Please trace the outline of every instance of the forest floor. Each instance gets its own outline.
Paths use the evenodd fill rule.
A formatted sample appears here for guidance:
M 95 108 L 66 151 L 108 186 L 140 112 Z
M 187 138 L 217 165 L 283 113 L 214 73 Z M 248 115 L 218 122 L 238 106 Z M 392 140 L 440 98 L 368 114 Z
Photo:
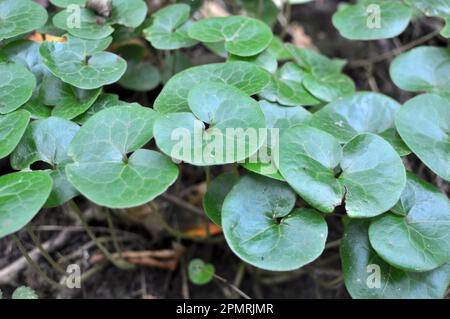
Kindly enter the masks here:
M 288 273 L 272 273 L 259 270 L 242 262 L 230 251 L 221 234 L 212 235 L 205 232 L 206 219 L 202 215 L 201 199 L 205 189 L 205 173 L 203 169 L 185 165 L 181 167 L 182 176 L 166 195 L 161 196 L 154 201 L 152 206 L 144 206 L 133 209 L 112 211 L 112 219 L 122 251 L 131 254 L 133 264 L 144 264 L 131 270 L 120 269 L 105 261 L 89 237 L 68 211 L 61 208 L 44 210 L 33 221 L 32 226 L 42 242 L 56 242 L 57 246 L 52 250 L 52 256 L 61 261 L 63 265 L 77 263 L 88 277 L 82 284 L 80 289 L 56 289 L 46 283 L 38 273 L 21 259 L 21 254 L 12 241 L 8 238 L 0 240 L 0 287 L 7 297 L 18 286 L 27 285 L 35 289 L 41 298 L 239 298 L 236 288 L 253 298 L 350 298 L 344 287 L 340 264 L 338 244 L 343 232 L 339 213 L 326 217 L 330 230 L 326 251 L 320 258 L 300 270 Z M 378 91 L 403 102 L 413 96 L 396 88 L 390 79 L 388 70 L 391 61 L 398 54 L 417 45 L 447 46 L 447 42 L 438 36 L 441 22 L 433 19 L 415 20 L 399 38 L 371 42 L 349 41 L 342 38 L 332 25 L 331 19 L 339 1 L 331 0 L 317 0 L 307 4 L 292 7 L 291 26 L 286 40 L 297 44 L 316 48 L 326 56 L 344 58 L 350 62 L 344 71 L 355 80 L 358 90 Z M 80 199 L 76 199 L 94 232 L 110 250 L 114 250 L 111 233 L 101 208 Z M 217 279 L 204 286 L 195 286 L 187 280 L 187 263 L 194 258 L 200 258 L 215 265 L 217 275 L 228 282 Z M 406 166 L 421 177 L 435 184 L 448 194 L 449 186 L 420 164 L 413 155 L 405 159 Z M 150 95 L 137 94 L 112 86 L 107 91 L 119 94 L 125 101 L 137 101 L 148 106 L 157 94 L 157 90 Z M 43 257 L 37 262 L 52 278 L 58 278 L 58 274 L 45 261 Z M 197 57 L 199 63 L 204 63 L 204 48 L 199 47 L 191 50 L 192 55 Z M 19 235 L 30 251 L 35 247 L 24 229 Z M 8 164 L 2 161 L 0 170 L 9 171 Z M 224 168 L 212 169 L 212 175 L 217 176 Z

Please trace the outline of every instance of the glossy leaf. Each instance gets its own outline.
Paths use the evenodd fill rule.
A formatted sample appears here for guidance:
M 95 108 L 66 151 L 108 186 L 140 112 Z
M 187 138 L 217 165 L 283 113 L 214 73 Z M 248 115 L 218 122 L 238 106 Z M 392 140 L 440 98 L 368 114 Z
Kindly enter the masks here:
M 44 172 L 19 172 L 0 176 L 0 239 L 18 231 L 29 223 L 39 211 L 46 201 L 50 193 L 52 186 L 52 181 L 48 174 Z
M 271 42 L 273 37 L 271 29 L 261 21 L 252 18 L 241 16 L 231 16 L 227 17 L 216 17 L 208 18 L 198 21 L 190 27 L 188 33 L 190 37 L 203 42 L 220 42 L 225 41 L 225 48 L 229 53 L 240 56 L 253 56 L 258 54 L 268 47 Z
M 276 58 L 270 53 L 268 51 L 264 51 L 258 55 L 246 57 L 242 57 L 234 55 L 230 55 L 228 59 L 228 61 L 243 61 L 247 62 L 252 63 L 263 68 L 269 72 L 271 73 L 275 73 L 277 69 L 278 65 Z
M 392 38 L 402 33 L 408 25 L 412 16 L 412 11 L 411 7 L 399 1 L 382 1 L 365 0 L 353 5 L 344 5 L 333 17 L 333 24 L 339 31 L 343 37 L 354 40 L 374 40 Z
M 15 290 L 12 295 L 12 299 L 19 300 L 28 300 L 39 299 L 37 293 L 32 289 L 28 287 L 23 286 L 16 289 Z
M 153 137 L 153 125 L 156 115 L 154 111 L 148 108 L 129 106 L 118 106 L 105 109 L 91 117 L 78 132 L 70 145 L 69 154 L 75 163 L 66 166 L 66 173 L 71 183 L 86 197 L 99 205 L 114 208 L 120 208 L 138 206 L 150 201 L 163 192 L 174 182 L 178 175 L 178 171 L 175 165 L 166 157 L 154 151 L 140 149 Z
M 154 109 L 163 114 L 175 112 L 183 112 L 190 111 L 187 100 L 189 92 L 193 87 L 202 82 L 216 82 L 225 83 L 236 87 L 243 91 L 250 96 L 261 92 L 270 80 L 270 74 L 264 70 L 256 66 L 246 62 L 229 62 L 225 63 L 211 64 L 190 68 L 173 76 L 167 83 L 156 100 L 155 99 Z
M 400 211 L 401 215 L 389 213 L 382 216 L 372 222 L 369 230 L 370 242 L 379 255 L 390 264 L 398 268 L 408 271 L 428 271 L 437 268 L 450 260 L 450 202 L 445 194 L 441 193 L 437 188 L 414 176 L 409 173 L 406 187 L 394 211 Z
M 194 259 L 189 262 L 188 269 L 188 275 L 191 282 L 197 285 L 204 285 L 210 282 L 214 277 L 215 269 L 214 265 L 208 263 L 204 263 L 202 259 Z
M 257 102 L 248 96 L 242 91 L 232 86 L 215 82 L 204 82 L 194 87 L 189 93 L 189 105 L 194 115 L 190 113 L 173 113 L 160 116 L 155 123 L 155 137 L 158 147 L 166 154 L 174 159 L 201 166 L 208 165 L 218 165 L 237 162 L 246 159 L 255 153 L 265 140 L 259 133 L 261 129 L 265 129 L 265 121 L 264 116 Z M 210 125 L 206 130 L 204 122 Z
M 0 41 L 6 39 L 30 32 L 42 26 L 46 23 L 48 16 L 47 11 L 40 5 L 33 1 L 25 0 L 0 0 Z
M 409 0 L 410 4 L 411 3 L 420 10 L 427 16 L 439 16 L 443 17 L 450 16 L 450 1 L 448 0 Z
M 83 6 L 86 4 L 87 0 L 50 0 L 50 2 L 54 5 L 58 7 L 65 8 L 72 4 L 76 5 Z
M 345 282 L 346 287 L 352 297 L 360 299 L 416 299 L 443 298 L 448 286 L 450 283 L 450 264 L 447 264 L 435 270 L 427 272 L 409 272 L 398 269 L 392 266 L 387 263 L 377 255 L 370 245 L 368 233 L 369 221 L 357 220 L 352 220 L 346 226 L 344 238 L 341 243 L 340 251 Z
M 36 80 L 32 73 L 27 70 L 24 66 L 11 63 L 0 63 L 0 72 L 1 76 L 0 81 L 0 114 L 5 114 L 14 111 L 29 100 L 36 85 Z
M 89 90 L 85 90 L 76 88 L 69 85 L 64 84 L 61 88 L 60 95 L 58 102 L 52 110 L 52 116 L 54 116 L 70 120 L 82 114 L 90 108 L 94 103 L 100 94 L 102 89 Z
M 44 42 L 40 48 L 40 52 L 45 64 L 53 74 L 65 82 L 82 89 L 95 89 L 105 85 L 113 83 L 120 79 L 125 72 L 126 68 L 126 63 L 121 57 L 109 52 L 103 52 L 110 44 L 112 38 L 107 38 L 100 40 L 86 40 L 70 37 L 67 43 Z
M 277 20 L 277 15 L 278 17 L 279 10 L 276 4 L 271 0 L 263 0 L 259 1 L 249 0 L 241 0 L 243 7 L 250 16 L 257 18 L 261 20 L 270 26 L 274 24 Z
M 203 207 L 208 217 L 216 224 L 220 226 L 221 224 L 221 213 L 224 200 L 227 195 L 240 178 L 236 174 L 229 172 L 227 172 L 220 175 L 211 182 L 208 187 L 203 199 Z
M 148 41 L 152 44 L 152 46 L 160 50 L 172 50 L 195 45 L 198 42 L 188 36 L 188 30 L 192 23 L 188 21 L 190 16 L 190 7 L 186 4 L 175 4 L 163 8 L 152 14 L 153 20 L 152 25 L 144 30 L 144 35 Z
M 284 183 L 256 175 L 250 175 L 242 178 L 227 196 L 223 205 L 222 214 L 222 223 L 224 234 L 228 244 L 235 254 L 245 261 L 259 268 L 275 271 L 285 271 L 297 269 L 311 262 L 321 255 L 324 249 L 327 236 L 327 226 L 325 220 L 315 211 L 311 209 L 293 209 L 295 204 L 295 195 L 289 187 Z
M 390 74 L 393 81 L 397 86 L 404 90 L 411 91 L 422 91 L 445 90 L 450 90 L 450 81 L 447 74 L 450 70 L 450 49 L 434 47 L 418 47 L 400 55 L 392 62 L 390 69 Z
M 450 155 L 450 141 L 449 137 L 450 127 L 450 104 L 449 100 L 433 94 L 426 94 L 414 98 L 405 103 L 397 115 L 396 120 L 396 126 L 400 135 L 410 149 L 434 172 L 446 180 L 450 182 L 450 167 L 449 163 Z
M 27 111 L 19 110 L 18 111 L 10 113 L 6 115 L 0 115 L 0 159 L 5 157 L 9 155 L 15 148 L 19 142 L 23 135 L 29 123 L 30 115 Z
M 345 75 L 341 74 L 326 76 L 319 78 L 309 74 L 305 76 L 303 84 L 306 89 L 315 97 L 319 99 L 327 102 L 331 102 L 336 100 L 339 98 L 352 93 L 355 91 L 355 85 L 352 79 Z

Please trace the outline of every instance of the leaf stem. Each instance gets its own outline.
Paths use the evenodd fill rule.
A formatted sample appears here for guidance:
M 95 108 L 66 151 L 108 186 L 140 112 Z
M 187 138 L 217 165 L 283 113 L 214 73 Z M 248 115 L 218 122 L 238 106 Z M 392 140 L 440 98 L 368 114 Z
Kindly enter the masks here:
M 122 258 L 122 249 L 118 240 L 117 235 L 116 229 L 115 229 L 111 214 L 110 210 L 106 208 L 106 217 L 107 221 L 114 247 L 121 258 Z
M 41 253 L 42 255 L 53 268 L 59 273 L 63 276 L 67 276 L 68 274 L 56 260 L 52 257 L 42 245 L 42 244 L 32 229 L 31 225 L 27 225 L 26 229 L 35 246 L 36 246 Z

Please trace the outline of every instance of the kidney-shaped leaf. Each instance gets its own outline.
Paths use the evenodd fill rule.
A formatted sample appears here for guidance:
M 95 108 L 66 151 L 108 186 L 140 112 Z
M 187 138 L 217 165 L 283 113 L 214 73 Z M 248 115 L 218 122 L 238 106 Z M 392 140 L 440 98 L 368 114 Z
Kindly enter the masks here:
M 398 206 L 403 216 L 390 213 L 381 216 L 372 222 L 369 230 L 370 242 L 379 255 L 390 264 L 398 268 L 410 271 L 427 271 L 435 269 L 450 260 L 450 202 L 445 194 L 441 193 L 437 188 L 408 173 L 408 179 L 406 187 L 402 195 Z
M 235 254 L 245 261 L 259 268 L 275 271 L 285 271 L 297 269 L 311 262 L 321 255 L 324 249 L 327 236 L 327 226 L 325 220 L 315 211 L 311 209 L 293 209 L 295 202 L 295 193 L 284 183 L 257 175 L 249 175 L 242 178 L 226 197 L 222 210 L 222 224 L 226 241 Z
M 447 264 L 435 270 L 427 272 L 409 272 L 395 268 L 379 257 L 370 245 L 368 233 L 369 221 L 357 220 L 352 220 L 346 226 L 344 238 L 341 243 L 340 251 L 345 282 L 346 287 L 352 297 L 360 299 L 426 299 L 443 298 L 450 282 L 450 264 Z
M 190 37 L 203 42 L 225 42 L 225 49 L 230 53 L 240 56 L 253 56 L 260 53 L 269 46 L 272 40 L 273 36 L 271 29 L 264 23 L 256 19 L 242 16 L 230 16 L 226 17 L 214 17 L 201 20 L 192 25 L 188 31 Z
M 340 205 L 345 193 L 345 204 L 348 215 L 355 217 L 372 217 L 383 213 L 393 207 L 400 197 L 406 181 L 405 172 L 401 159 L 392 147 L 383 138 L 367 133 L 358 135 L 346 144 L 342 150 L 338 140 L 331 135 L 315 128 L 306 126 L 296 126 L 285 131 L 280 138 L 280 155 L 278 167 L 282 175 L 291 186 L 309 203 L 314 207 L 324 212 L 332 212 L 336 206 Z M 335 170 L 339 164 L 342 171 L 340 177 L 336 178 Z
M 402 138 L 411 150 L 434 172 L 446 180 L 450 182 L 450 104 L 449 100 L 437 95 L 426 94 L 414 98 L 408 101 L 401 109 L 398 113 L 396 119 L 396 126 L 399 133 Z
M 237 61 L 231 62 L 205 65 L 191 68 L 177 74 L 169 80 L 158 97 L 155 102 L 154 108 L 161 113 L 182 112 L 190 111 L 188 104 L 188 95 L 190 90 L 196 85 L 202 82 L 219 82 L 228 84 L 236 87 L 240 89 L 250 96 L 255 94 L 261 92 L 270 80 L 270 73 L 250 63 Z
M 153 125 L 156 115 L 154 111 L 148 108 L 133 106 L 118 106 L 105 109 L 91 117 L 78 132 L 70 145 L 69 154 L 75 163 L 66 166 L 66 173 L 71 183 L 87 198 L 100 205 L 113 208 L 131 207 L 141 205 L 151 200 L 163 192 L 176 180 L 178 173 L 177 167 L 166 157 L 156 152 L 139 148 L 146 144 L 153 136 Z
M 28 127 L 21 141 L 11 156 L 11 163 L 12 167 L 18 170 L 29 169 L 31 164 L 40 161 L 47 163 L 51 166 L 50 176 L 53 178 L 53 189 L 46 203 L 45 207 L 55 207 L 64 203 L 78 195 L 78 193 L 66 178 L 65 167 L 72 160 L 67 154 L 69 145 L 80 127 L 74 123 L 57 117 L 52 117 L 45 119 L 32 122 Z
M 390 69 L 390 75 L 394 83 L 403 90 L 414 91 L 450 90 L 450 80 L 447 75 L 450 71 L 450 49 L 446 48 L 430 47 L 418 47 L 400 55 L 392 62 Z
M 48 16 L 47 11 L 40 5 L 33 1 L 25 0 L 0 0 L 0 40 L 11 38 L 34 30 L 39 28 L 46 23 Z
M 411 7 L 399 1 L 394 1 L 366 0 L 354 5 L 344 5 L 333 17 L 333 24 L 345 38 L 356 40 L 373 40 L 391 38 L 400 34 L 405 30 L 409 23 L 412 16 L 412 11 Z
M 154 47 L 161 50 L 172 50 L 195 45 L 198 42 L 188 36 L 188 30 L 192 23 L 188 21 L 190 14 L 190 7 L 186 4 L 175 4 L 163 8 L 152 14 L 153 20 L 152 25 L 143 31 L 146 38 L 152 45 Z
M 52 181 L 48 174 L 44 172 L 19 172 L 0 176 L 0 238 L 16 232 L 28 224 L 38 212 L 40 208 L 44 205 L 50 193 L 52 186 Z
M 0 114 L 5 114 L 14 111 L 28 101 L 30 98 L 36 85 L 36 80 L 33 74 L 25 67 L 21 65 L 12 63 L 0 63 Z
M 86 40 L 70 37 L 67 43 L 43 42 L 40 48 L 40 53 L 45 64 L 53 74 L 65 82 L 82 89 L 95 89 L 105 85 L 113 83 L 119 80 L 126 71 L 126 62 L 121 57 L 109 52 L 103 52 L 111 42 L 111 38 L 107 38 L 100 40 Z
M 102 89 L 86 90 L 80 89 L 64 83 L 61 87 L 59 92 L 58 101 L 53 109 L 51 114 L 54 116 L 59 117 L 70 120 L 82 114 L 90 108 L 94 103 L 100 94 Z
M 218 165 L 237 162 L 245 159 L 256 153 L 265 140 L 265 135 L 260 137 L 260 131 L 265 129 L 265 119 L 258 103 L 242 91 L 230 85 L 216 82 L 203 82 L 194 87 L 189 94 L 189 105 L 195 116 L 190 113 L 173 113 L 160 116 L 155 123 L 155 137 L 157 144 L 162 151 L 174 159 L 201 166 L 206 165 Z M 210 125 L 206 129 L 204 122 Z
M 5 157 L 9 155 L 15 148 L 19 142 L 23 135 L 29 123 L 30 115 L 27 111 L 21 110 L 5 115 L 0 115 L 0 159 Z

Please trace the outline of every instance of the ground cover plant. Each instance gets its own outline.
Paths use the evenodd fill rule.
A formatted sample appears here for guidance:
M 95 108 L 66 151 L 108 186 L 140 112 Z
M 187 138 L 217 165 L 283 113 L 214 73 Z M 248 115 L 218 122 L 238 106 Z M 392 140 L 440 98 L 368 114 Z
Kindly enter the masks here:
M 157 298 L 179 296 L 167 292 L 179 288 L 182 297 L 201 296 L 203 286 L 216 284 L 223 297 L 264 297 L 264 291 L 284 284 L 292 298 L 304 296 L 294 284 L 305 277 L 314 297 L 341 298 L 446 298 L 450 283 L 450 73 L 449 29 L 450 21 L 450 0 L 413 0 L 305 1 L 155 1 L 133 0 L 0 0 L 0 285 L 13 299 L 74 296 L 95 297 L 90 283 L 112 271 L 131 278 L 142 277 L 138 294 L 111 296 Z M 297 22 L 295 9 L 312 12 L 321 6 L 331 9 L 328 21 L 334 28 L 336 46 L 347 52 L 363 51 L 363 59 L 322 54 Z M 169 274 L 164 284 L 147 288 L 147 270 Z M 409 39 L 408 44 L 399 45 L 399 39 Z M 29 274 L 22 272 L 29 263 Z M 48 235 L 58 231 L 56 239 Z

